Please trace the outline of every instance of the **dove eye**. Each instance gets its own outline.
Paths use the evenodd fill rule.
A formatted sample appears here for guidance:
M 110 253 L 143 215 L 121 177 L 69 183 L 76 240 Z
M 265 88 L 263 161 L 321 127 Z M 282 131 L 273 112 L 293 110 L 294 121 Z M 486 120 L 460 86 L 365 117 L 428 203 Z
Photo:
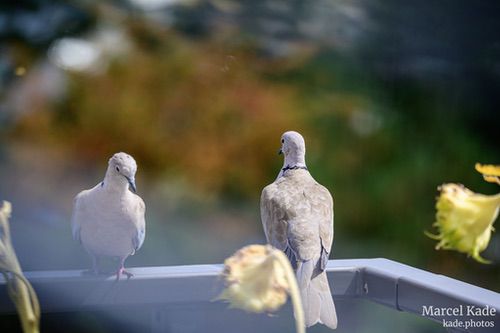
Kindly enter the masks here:
M 118 166 L 115 168 L 117 172 L 120 172 L 120 168 Z
M 281 143 L 284 143 L 284 139 L 283 140 L 282 138 Z

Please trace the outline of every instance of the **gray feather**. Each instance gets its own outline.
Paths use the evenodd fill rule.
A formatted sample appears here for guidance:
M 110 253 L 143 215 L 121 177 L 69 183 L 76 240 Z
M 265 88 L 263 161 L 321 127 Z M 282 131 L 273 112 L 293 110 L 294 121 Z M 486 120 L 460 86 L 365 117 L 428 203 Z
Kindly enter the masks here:
M 311 293 L 317 293 L 319 296 L 321 305 L 319 318 L 319 322 L 322 323 L 332 329 L 335 329 L 337 326 L 337 319 L 335 306 L 333 301 L 326 274 L 326 272 L 322 272 L 314 278 L 311 282 L 310 290 L 311 289 Z
M 312 288 L 312 277 L 314 270 L 314 262 L 311 260 L 303 262 L 299 262 L 298 265 L 296 274 L 299 287 L 304 310 L 305 314 L 306 326 L 309 327 L 319 322 L 320 316 L 321 303 L 321 299 L 316 289 Z

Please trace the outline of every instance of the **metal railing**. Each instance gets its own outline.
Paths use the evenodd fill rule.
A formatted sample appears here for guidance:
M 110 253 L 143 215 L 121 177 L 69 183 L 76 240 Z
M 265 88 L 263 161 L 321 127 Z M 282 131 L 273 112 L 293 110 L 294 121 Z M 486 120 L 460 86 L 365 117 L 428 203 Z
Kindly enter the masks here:
M 113 277 L 100 277 L 82 275 L 82 271 L 45 271 L 27 272 L 26 276 L 33 285 L 38 295 L 42 309 L 42 321 L 44 315 L 57 312 L 106 311 L 110 309 L 127 309 L 125 319 L 131 319 L 134 313 L 149 311 L 150 315 L 147 323 L 142 323 L 150 332 L 190 331 L 208 331 L 188 321 L 183 327 L 171 326 L 172 317 L 182 309 L 188 313 L 192 307 L 202 306 L 201 313 L 210 307 L 209 313 L 213 320 L 225 310 L 225 305 L 218 305 L 212 302 L 222 290 L 223 282 L 219 277 L 223 265 L 191 265 L 185 266 L 150 267 L 133 268 L 129 270 L 135 275 L 129 280 L 122 279 L 117 283 Z M 409 312 L 444 324 L 446 322 L 453 326 L 450 330 L 477 332 L 500 332 L 500 294 L 441 275 L 434 274 L 386 259 L 354 259 L 352 260 L 330 260 L 327 267 L 328 276 L 334 298 L 338 302 L 354 299 L 363 299 L 378 303 L 399 311 Z M 14 314 L 14 307 L 7 295 L 4 281 L 0 279 L 0 315 Z M 229 315 L 233 321 L 238 316 L 256 316 L 233 311 Z M 470 327 L 456 328 L 458 321 Z M 342 328 L 342 317 L 339 313 L 339 329 Z M 222 326 L 217 331 L 225 331 Z

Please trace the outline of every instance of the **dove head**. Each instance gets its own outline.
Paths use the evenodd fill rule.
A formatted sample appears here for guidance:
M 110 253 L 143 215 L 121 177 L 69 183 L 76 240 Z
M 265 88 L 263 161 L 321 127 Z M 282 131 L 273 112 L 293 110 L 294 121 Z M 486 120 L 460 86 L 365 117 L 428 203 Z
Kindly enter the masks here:
M 278 154 L 284 154 L 285 160 L 285 166 L 305 166 L 305 143 L 304 139 L 300 133 L 293 131 L 287 131 L 282 135 L 281 140 L 281 148 Z
M 133 157 L 125 153 L 121 152 L 113 155 L 109 160 L 108 165 L 108 169 L 106 175 L 106 181 L 116 185 L 123 185 L 126 187 L 128 183 L 131 190 L 136 194 L 135 175 L 137 168 L 136 162 Z

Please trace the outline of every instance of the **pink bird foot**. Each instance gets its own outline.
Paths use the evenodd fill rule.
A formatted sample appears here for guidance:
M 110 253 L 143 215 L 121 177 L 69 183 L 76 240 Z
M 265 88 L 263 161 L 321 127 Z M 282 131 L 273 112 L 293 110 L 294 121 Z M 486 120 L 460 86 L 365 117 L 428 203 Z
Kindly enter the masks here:
M 125 270 L 123 266 L 121 268 L 120 267 L 116 273 L 116 281 L 119 281 L 121 275 L 123 274 L 127 276 L 127 280 L 131 278 L 133 275 L 133 274 Z

